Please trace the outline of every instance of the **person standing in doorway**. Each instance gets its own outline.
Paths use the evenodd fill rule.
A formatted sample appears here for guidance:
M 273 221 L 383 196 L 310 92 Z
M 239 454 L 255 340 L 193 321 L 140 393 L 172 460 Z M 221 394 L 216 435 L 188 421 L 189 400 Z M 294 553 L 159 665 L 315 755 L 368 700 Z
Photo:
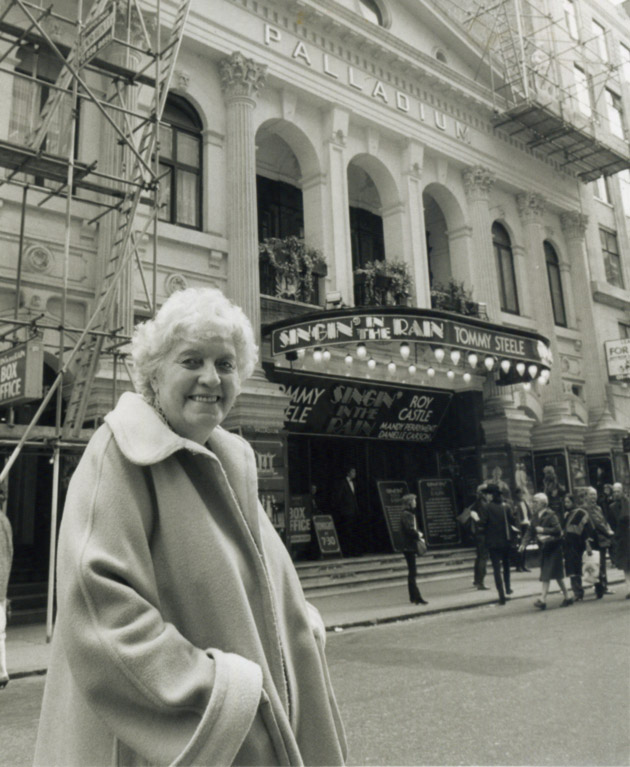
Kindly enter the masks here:
M 427 605 L 428 603 L 422 597 L 416 582 L 417 572 L 416 564 L 417 546 L 417 542 L 422 539 L 422 535 L 418 530 L 415 512 L 417 502 L 415 494 L 407 494 L 402 497 L 404 507 L 401 516 L 401 526 L 403 543 L 402 550 L 407 564 L 408 572 L 408 590 L 410 603 Z
M 5 688 L 9 681 L 6 660 L 6 646 L 7 602 L 7 590 L 13 555 L 13 541 L 11 525 L 5 511 L 6 495 L 4 489 L 0 487 L 0 689 Z
M 360 524 L 359 508 L 356 495 L 356 471 L 355 467 L 350 467 L 340 485 L 337 494 L 337 506 L 344 550 L 347 556 L 359 556 L 362 552 L 362 532 L 359 528 Z
M 506 596 L 512 593 L 510 585 L 510 538 L 511 512 L 508 504 L 504 502 L 502 494 L 498 486 L 494 484 L 488 484 L 484 492 L 490 496 L 490 500 L 480 512 L 480 523 L 493 569 L 495 583 L 499 598 L 499 605 L 504 605 L 506 601 Z
M 515 518 L 521 533 L 521 540 L 529 526 L 532 514 L 531 506 L 525 498 L 522 488 L 520 486 L 515 489 L 514 496 L 514 504 L 513 506 Z M 527 550 L 525 549 L 521 552 L 519 548 L 516 570 L 518 572 L 530 572 L 526 565 Z
M 595 583 L 595 592 L 598 599 L 602 598 L 604 594 L 612 594 L 614 592 L 608 588 L 607 575 L 606 558 L 611 546 L 613 536 L 613 532 L 597 502 L 598 498 L 597 490 L 590 486 L 586 491 L 586 510 L 589 515 L 590 521 L 594 529 L 594 537 L 592 549 L 600 551 L 600 560 L 599 581 Z

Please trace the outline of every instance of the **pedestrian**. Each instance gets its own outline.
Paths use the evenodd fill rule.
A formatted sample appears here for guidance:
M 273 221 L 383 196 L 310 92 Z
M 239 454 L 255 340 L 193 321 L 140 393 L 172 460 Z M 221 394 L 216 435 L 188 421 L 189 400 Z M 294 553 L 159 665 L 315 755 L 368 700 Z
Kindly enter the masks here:
M 516 487 L 514 494 L 514 501 L 513 508 L 515 521 L 519 529 L 521 540 L 529 525 L 532 515 L 532 510 L 530 505 L 526 499 L 521 487 Z M 527 549 L 520 550 L 520 545 L 517 549 L 516 568 L 516 572 L 530 572 L 526 565 L 527 553 Z
M 597 502 L 598 496 L 597 490 L 591 486 L 586 489 L 586 509 L 589 515 L 590 521 L 594 529 L 593 549 L 598 550 L 600 555 L 599 578 L 595 585 L 595 593 L 597 598 L 600 599 L 606 594 L 612 594 L 615 592 L 608 588 L 606 559 L 612 543 L 613 536 L 613 532 Z
M 485 488 L 485 494 L 490 498 L 479 514 L 481 527 L 485 540 L 485 545 L 488 551 L 493 569 L 495 584 L 499 597 L 498 604 L 503 606 L 506 602 L 506 597 L 512 593 L 510 582 L 510 548 L 512 517 L 508 504 L 504 502 L 503 497 L 498 485 L 488 483 Z
M 613 531 L 615 530 L 615 524 L 614 515 L 611 509 L 611 505 L 614 501 L 613 492 L 613 484 L 608 483 L 604 483 L 601 494 L 598 498 L 598 504 L 601 509 L 605 519 Z
M 476 497 L 460 516 L 462 523 L 467 525 L 475 545 L 475 559 L 473 571 L 474 575 L 473 586 L 479 590 L 489 590 L 485 584 L 485 580 L 487 569 L 487 564 L 488 552 L 486 547 L 485 538 L 480 522 L 480 512 L 491 499 L 491 495 L 486 495 L 485 490 L 486 486 L 482 484 L 477 489 Z
M 429 603 L 422 598 L 416 581 L 417 574 L 416 563 L 418 541 L 424 541 L 423 537 L 418 529 L 415 512 L 417 501 L 415 494 L 409 493 L 402 496 L 403 508 L 401 515 L 402 547 L 402 551 L 406 561 L 408 572 L 408 591 L 410 603 L 425 605 Z
M 595 533 L 590 521 L 590 517 L 585 507 L 587 487 L 580 487 L 575 490 L 574 497 L 575 503 L 569 494 L 565 498 L 565 507 L 567 499 L 570 499 L 572 508 L 566 513 L 564 525 L 564 547 L 566 574 L 570 579 L 571 587 L 576 601 L 583 601 L 584 593 L 582 578 L 583 557 L 585 550 L 590 555 L 592 550 L 591 545 Z
M 6 633 L 8 606 L 7 593 L 9 577 L 11 569 L 13 556 L 13 543 L 12 528 L 6 512 L 6 493 L 0 486 L 0 689 L 5 689 L 10 679 L 7 668 L 6 653 Z
M 541 559 L 540 570 L 540 580 L 542 584 L 541 596 L 533 605 L 541 610 L 546 609 L 546 602 L 551 580 L 556 580 L 564 597 L 560 607 L 566 607 L 573 604 L 573 600 L 569 595 L 564 580 L 564 568 L 562 546 L 562 529 L 556 513 L 548 505 L 548 499 L 545 493 L 536 493 L 533 498 L 533 517 L 520 545 L 522 551 L 530 541 L 537 540 L 539 546 Z
M 325 630 L 318 612 L 306 603 L 290 557 L 258 500 L 256 459 L 245 439 L 220 427 L 258 358 L 253 330 L 244 313 L 214 288 L 173 292 L 154 318 L 137 327 L 131 344 L 137 393 L 126 392 L 91 439 L 70 482 L 59 537 L 58 610 L 35 753 L 35 765 L 215 765 L 342 764 L 345 757 L 344 735 L 324 659 Z
M 346 555 L 350 557 L 359 556 L 362 552 L 361 542 L 363 537 L 363 532 L 360 528 L 361 521 L 356 492 L 356 467 L 350 466 L 338 488 L 336 499 L 338 516 L 342 541 L 342 547 Z
M 611 511 L 615 519 L 615 530 L 612 549 L 612 559 L 615 566 L 624 572 L 627 590 L 626 599 L 630 599 L 630 501 L 623 491 L 622 483 L 613 483 L 613 499 L 611 505 Z

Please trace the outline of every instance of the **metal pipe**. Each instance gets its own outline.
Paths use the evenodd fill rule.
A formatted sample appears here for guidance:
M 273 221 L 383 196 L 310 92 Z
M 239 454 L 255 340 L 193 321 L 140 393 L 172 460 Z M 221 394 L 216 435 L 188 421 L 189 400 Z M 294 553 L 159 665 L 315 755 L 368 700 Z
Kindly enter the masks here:
M 49 643 L 52 638 L 53 626 L 56 556 L 58 503 L 60 451 L 58 445 L 55 445 L 53 452 L 53 470 L 51 508 L 51 521 L 49 555 L 48 581 L 47 596 L 46 625 L 46 642 Z
M 14 319 L 17 320 L 20 306 L 20 298 L 22 271 L 25 224 L 25 219 L 27 196 L 29 186 L 27 183 L 23 189 L 19 239 L 16 287 L 14 314 Z

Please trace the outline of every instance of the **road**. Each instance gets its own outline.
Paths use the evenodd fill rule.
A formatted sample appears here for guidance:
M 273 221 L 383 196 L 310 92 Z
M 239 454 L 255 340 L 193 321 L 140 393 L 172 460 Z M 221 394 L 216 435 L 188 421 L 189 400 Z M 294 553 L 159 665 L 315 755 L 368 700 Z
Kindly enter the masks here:
M 328 640 L 329 666 L 348 732 L 351 765 L 630 765 L 630 604 L 619 590 L 614 596 L 598 601 L 592 599 L 568 609 L 558 609 L 559 594 L 551 595 L 546 613 L 534 611 L 531 599 L 511 601 L 506 607 L 491 606 L 425 617 L 405 622 L 330 634 Z M 0 695 L 0 767 L 25 767 L 31 764 L 35 729 L 43 687 L 43 677 L 14 680 Z

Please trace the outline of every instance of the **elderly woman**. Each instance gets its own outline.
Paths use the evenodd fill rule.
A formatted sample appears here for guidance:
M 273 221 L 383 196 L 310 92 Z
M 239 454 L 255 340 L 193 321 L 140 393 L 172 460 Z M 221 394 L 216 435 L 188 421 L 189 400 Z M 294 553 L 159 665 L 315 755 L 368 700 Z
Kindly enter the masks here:
M 191 289 L 171 295 L 153 320 L 138 326 L 131 345 L 138 394 L 125 393 L 88 445 L 69 487 L 59 541 L 58 611 L 34 762 L 41 765 L 260 765 L 343 764 L 345 741 L 323 654 L 324 628 L 318 613 L 306 603 L 290 558 L 258 501 L 255 458 L 251 447 L 240 437 L 220 428 L 246 378 L 253 372 L 257 351 L 250 323 L 241 311 L 215 289 Z

